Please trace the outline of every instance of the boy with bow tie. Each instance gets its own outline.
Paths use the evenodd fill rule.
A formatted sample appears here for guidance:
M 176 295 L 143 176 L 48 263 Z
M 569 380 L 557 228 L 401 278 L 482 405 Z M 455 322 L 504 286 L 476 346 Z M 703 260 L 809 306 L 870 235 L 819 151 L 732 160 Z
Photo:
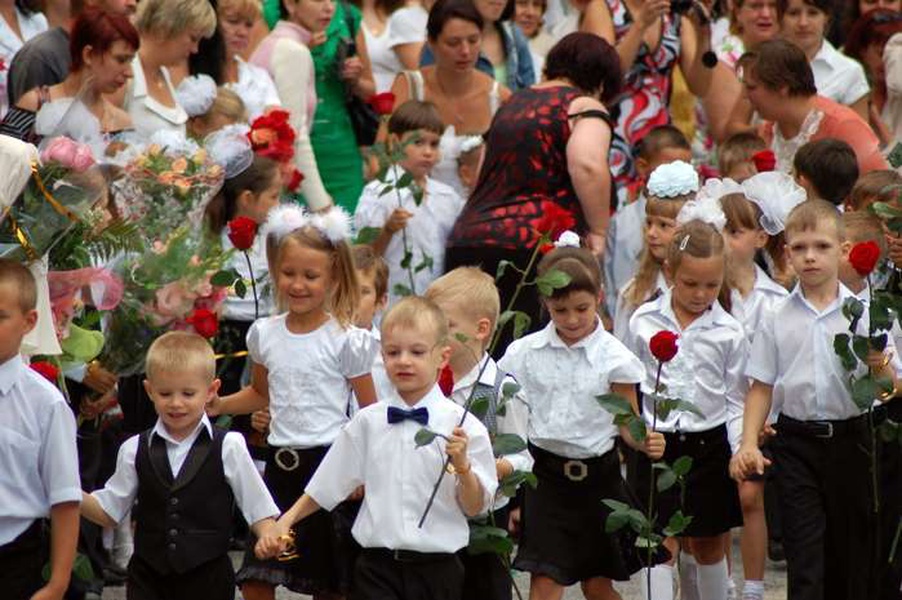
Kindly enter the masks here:
M 460 600 L 464 569 L 455 553 L 468 544 L 469 530 L 467 518 L 488 510 L 497 487 L 495 463 L 487 430 L 472 414 L 464 415 L 463 409 L 445 398 L 436 383 L 437 371 L 447 362 L 450 352 L 446 318 L 432 301 L 411 297 L 398 302 L 382 321 L 382 347 L 386 370 L 394 388 L 394 394 L 360 411 L 335 441 L 301 497 L 279 520 L 276 533 L 286 534 L 292 525 L 321 509 L 331 510 L 361 484 L 367 490 L 352 532 L 363 550 L 355 568 L 351 598 L 357 600 L 384 599 L 411 600 Z M 454 474 L 443 478 L 428 516 L 420 527 L 420 519 L 447 456 Z M 274 556 L 283 549 L 282 535 L 260 539 L 256 550 L 260 557 Z M 438 434 L 433 443 L 418 447 L 414 437 L 423 426 Z

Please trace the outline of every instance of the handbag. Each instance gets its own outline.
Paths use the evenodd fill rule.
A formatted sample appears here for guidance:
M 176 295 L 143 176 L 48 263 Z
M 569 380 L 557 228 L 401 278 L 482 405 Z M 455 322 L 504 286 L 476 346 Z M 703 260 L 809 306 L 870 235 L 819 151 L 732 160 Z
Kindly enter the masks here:
M 380 124 L 379 117 L 371 106 L 354 93 L 350 86 L 345 83 L 346 107 L 358 146 L 371 146 L 375 143 Z M 340 40 L 337 56 L 338 60 L 336 64 L 340 68 L 346 58 L 352 57 L 357 54 L 356 45 L 353 38 L 354 34 L 354 23 L 349 6 L 346 2 L 342 2 L 346 24 L 351 38 Z

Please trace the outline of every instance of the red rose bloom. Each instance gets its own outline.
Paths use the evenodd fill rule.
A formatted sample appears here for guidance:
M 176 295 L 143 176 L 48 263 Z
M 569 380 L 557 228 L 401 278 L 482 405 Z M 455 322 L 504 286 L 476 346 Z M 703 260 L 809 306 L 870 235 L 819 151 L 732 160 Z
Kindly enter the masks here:
M 52 363 L 45 361 L 37 361 L 30 364 L 30 368 L 38 373 L 55 385 L 57 384 L 60 373 L 59 369 Z
M 215 337 L 218 332 L 219 323 L 217 314 L 207 309 L 201 308 L 194 310 L 186 321 L 191 324 L 196 332 L 203 337 L 209 339 Z
M 251 129 L 247 134 L 255 153 L 281 163 L 289 161 L 294 157 L 294 145 L 296 133 L 289 121 L 289 112 L 279 109 L 274 109 L 252 121 Z
M 773 151 L 768 149 L 753 153 L 752 159 L 759 173 L 774 171 L 776 166 L 776 157 Z
M 383 93 L 375 94 L 367 101 L 376 113 L 382 116 L 386 116 L 392 113 L 396 98 L 394 94 L 390 92 L 385 92 Z
M 228 222 L 227 226 L 229 239 L 235 248 L 241 251 L 245 251 L 251 248 L 255 238 L 257 227 L 257 223 L 253 220 L 247 217 L 239 216 Z
M 677 341 L 679 336 L 675 333 L 667 330 L 662 330 L 655 334 L 651 339 L 649 343 L 649 347 L 652 354 L 659 362 L 667 362 L 673 359 L 678 351 L 678 346 Z
M 547 201 L 543 201 L 540 206 L 540 216 L 531 223 L 534 230 L 540 235 L 546 235 L 552 240 L 556 239 L 565 231 L 573 228 L 576 223 L 576 219 L 572 213 L 553 202 Z
M 441 390 L 446 397 L 450 397 L 453 391 L 454 385 L 454 381 L 453 372 L 449 365 L 445 365 L 440 371 L 438 377 L 438 384 Z
M 881 251 L 879 246 L 874 240 L 858 243 L 853 246 L 849 255 L 849 261 L 851 265 L 861 277 L 867 277 L 874 269 L 880 258 Z
M 292 193 L 297 192 L 304 178 L 303 174 L 296 168 L 291 167 L 285 181 L 285 186 L 288 191 Z

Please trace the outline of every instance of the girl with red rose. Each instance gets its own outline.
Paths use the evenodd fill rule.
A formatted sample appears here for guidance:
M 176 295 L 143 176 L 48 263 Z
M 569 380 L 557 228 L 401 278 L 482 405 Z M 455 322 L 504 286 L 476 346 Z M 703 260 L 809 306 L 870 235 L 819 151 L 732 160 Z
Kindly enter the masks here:
M 681 545 L 684 554 L 679 571 L 683 590 L 695 589 L 698 600 L 721 600 L 727 597 L 728 572 L 722 535 L 743 523 L 737 487 L 729 476 L 730 434 L 738 435 L 748 382 L 744 373 L 749 347 L 742 325 L 717 301 L 726 276 L 727 252 L 725 239 L 714 225 L 692 219 L 679 227 L 666 251 L 665 269 L 673 287 L 637 309 L 631 319 L 626 344 L 646 366 L 641 390 L 646 399 L 642 406 L 645 423 L 662 432 L 667 442 L 663 460 L 668 464 L 685 455 L 694 460 L 684 483 L 655 494 L 654 503 L 659 523 L 666 523 L 678 509 L 693 519 L 678 538 L 666 538 L 665 545 L 675 558 Z M 657 600 L 672 600 L 672 566 L 660 565 L 651 569 L 651 596 Z M 649 342 L 663 330 L 679 334 L 679 352 L 668 362 L 662 363 Z M 640 455 L 630 475 L 639 498 L 649 498 L 651 465 Z M 647 401 L 651 393 L 692 403 L 698 411 L 676 410 L 666 415 L 654 415 L 654 403 Z M 656 388 L 659 372 L 661 386 Z
M 644 443 L 637 443 L 626 428 L 616 426 L 611 415 L 596 402 L 596 396 L 612 393 L 625 397 L 636 408 L 636 384 L 644 378 L 643 366 L 636 356 L 605 330 L 597 313 L 600 306 L 602 278 L 599 263 L 589 249 L 559 246 L 544 256 L 538 267 L 539 276 L 553 269 L 569 275 L 570 283 L 543 301 L 552 321 L 543 329 L 512 342 L 498 365 L 500 370 L 508 372 L 519 382 L 529 411 L 528 428 L 529 450 L 534 460 L 533 472 L 539 481 L 535 488 L 526 486 L 521 517 L 522 533 L 514 568 L 531 572 L 530 599 L 549 600 L 560 598 L 564 587 L 579 583 L 587 599 L 617 598 L 611 580 L 626 580 L 642 566 L 635 550 L 635 535 L 629 527 L 611 535 L 604 530 L 608 511 L 601 500 L 616 499 L 631 504 L 620 474 L 620 463 L 614 442 L 619 434 L 629 446 L 657 461 L 665 451 L 663 435 L 650 432 Z

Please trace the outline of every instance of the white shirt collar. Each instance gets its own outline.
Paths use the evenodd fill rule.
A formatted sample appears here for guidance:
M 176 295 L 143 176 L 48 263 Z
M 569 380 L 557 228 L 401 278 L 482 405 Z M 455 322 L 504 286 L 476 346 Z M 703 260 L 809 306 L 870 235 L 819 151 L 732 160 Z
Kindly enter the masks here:
M 166 441 L 175 445 L 188 444 L 193 444 L 202 428 L 206 428 L 209 435 L 212 439 L 213 433 L 212 424 L 205 413 L 201 418 L 191 434 L 182 440 L 178 440 L 171 436 L 160 418 L 158 418 L 153 430 L 154 434 L 159 436 Z
M 451 402 L 442 392 L 437 383 L 436 383 L 424 397 L 419 400 L 416 404 L 410 405 L 401 398 L 396 389 L 393 385 L 391 389 L 391 394 L 384 399 L 386 405 L 399 407 L 408 410 L 424 407 L 428 408 L 433 405 L 439 402 Z
M 20 355 L 16 355 L 0 365 L 0 394 L 8 394 L 18 381 L 22 374 L 22 369 L 25 368 L 25 363 Z
M 838 292 L 836 297 L 832 303 L 824 309 L 820 311 L 809 302 L 805 297 L 800 284 L 798 282 L 790 294 L 792 300 L 801 303 L 818 316 L 823 316 L 840 309 L 847 298 L 857 296 L 840 282 L 838 282 Z
M 788 294 L 787 290 L 782 286 L 774 281 L 760 266 L 756 264 L 755 269 L 756 277 L 753 289 L 776 293 L 783 295 Z
M 830 67 L 834 67 L 839 56 L 839 52 L 832 45 L 828 40 L 824 39 L 823 43 L 811 62 L 822 62 L 826 64 Z
M 486 385 L 494 386 L 497 375 L 497 363 L 485 352 L 482 359 L 465 375 L 455 382 L 453 391 L 456 392 L 473 386 L 477 379 L 483 364 L 487 362 L 486 366 L 477 382 Z
M 735 321 L 721 306 L 718 300 L 715 300 L 711 307 L 684 329 L 680 325 L 672 306 L 672 290 L 667 287 L 655 301 L 646 303 L 638 308 L 635 314 L 651 312 L 657 312 L 661 315 L 678 331 L 692 329 L 705 329 L 728 324 Z

